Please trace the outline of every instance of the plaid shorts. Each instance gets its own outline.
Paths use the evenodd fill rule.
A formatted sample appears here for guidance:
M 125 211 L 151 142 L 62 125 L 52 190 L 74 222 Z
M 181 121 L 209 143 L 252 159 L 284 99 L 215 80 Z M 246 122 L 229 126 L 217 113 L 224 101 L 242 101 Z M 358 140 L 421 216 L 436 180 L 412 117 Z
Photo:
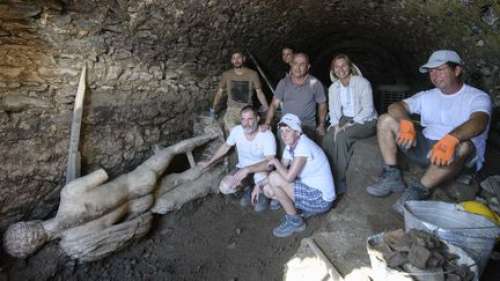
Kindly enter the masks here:
M 332 206 L 333 202 L 325 201 L 322 196 L 322 192 L 314 188 L 310 187 L 303 183 L 299 181 L 294 181 L 294 203 L 295 207 L 304 211 L 316 213 L 320 213 L 328 211 Z

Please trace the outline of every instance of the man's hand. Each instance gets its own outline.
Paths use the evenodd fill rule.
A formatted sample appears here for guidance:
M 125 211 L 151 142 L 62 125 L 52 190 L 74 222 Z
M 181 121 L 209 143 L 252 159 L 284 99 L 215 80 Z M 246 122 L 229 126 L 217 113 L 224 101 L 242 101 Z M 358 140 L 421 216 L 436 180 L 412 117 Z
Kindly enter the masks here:
M 436 143 L 433 147 L 430 154 L 430 160 L 433 165 L 443 166 L 447 166 L 453 161 L 453 157 L 455 153 L 456 147 L 459 143 L 459 139 L 452 135 L 448 134 Z
M 216 115 L 214 108 L 209 108 L 209 117 L 215 119 L 216 119 L 217 116 Z
M 246 168 L 241 168 L 243 169 L 239 169 L 233 176 L 233 181 L 234 186 L 235 186 L 239 185 L 244 178 L 248 176 L 249 172 L 250 171 Z
M 416 145 L 416 132 L 414 127 L 413 122 L 409 121 L 410 120 L 401 119 L 400 121 L 399 130 L 399 134 L 397 138 L 397 144 L 403 147 L 403 148 L 408 149 L 411 147 Z
M 336 142 L 337 134 L 341 132 L 346 130 L 349 127 L 354 125 L 354 123 L 348 122 L 341 126 L 340 125 L 340 124 L 335 125 L 334 130 L 334 142 Z
M 278 166 L 280 163 L 278 159 L 274 157 L 272 158 L 268 161 L 267 167 L 268 165 L 268 170 L 271 170 Z
M 255 205 L 257 202 L 259 195 L 261 192 L 260 187 L 257 185 L 255 185 L 251 194 L 251 201 L 252 205 Z
M 318 135 L 323 137 L 324 136 L 326 132 L 324 124 L 319 124 L 317 128 L 316 129 Z

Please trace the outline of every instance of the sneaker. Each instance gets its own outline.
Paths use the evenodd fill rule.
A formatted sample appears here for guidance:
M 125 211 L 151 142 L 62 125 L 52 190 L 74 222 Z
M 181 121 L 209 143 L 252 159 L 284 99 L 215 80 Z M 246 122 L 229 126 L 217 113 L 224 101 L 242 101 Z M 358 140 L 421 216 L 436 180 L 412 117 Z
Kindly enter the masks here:
M 270 203 L 270 209 L 273 210 L 279 210 L 281 207 L 281 205 L 279 201 L 278 200 L 272 199 Z
M 431 196 L 429 190 L 419 183 L 414 183 L 409 185 L 409 186 L 401 196 L 392 207 L 396 212 L 402 215 L 403 215 L 404 211 L 404 205 L 406 201 L 414 200 L 418 201 L 427 199 Z
M 241 207 L 247 207 L 251 205 L 251 188 L 246 188 L 243 193 L 242 197 L 240 198 L 240 202 L 239 202 Z
M 276 237 L 287 237 L 291 235 L 295 232 L 300 232 L 304 231 L 306 227 L 302 217 L 301 217 L 297 215 L 290 215 L 286 214 L 282 219 L 280 225 L 277 227 L 273 229 L 273 235 Z
M 388 195 L 392 192 L 403 192 L 405 188 L 405 184 L 402 179 L 401 175 L 401 171 L 397 168 L 387 167 L 389 166 L 384 166 L 383 172 L 377 181 L 377 182 L 372 185 L 367 187 L 367 192 L 371 195 L 377 197 L 384 197 Z
M 257 212 L 261 212 L 267 209 L 269 205 L 269 199 L 263 194 L 259 194 L 257 201 L 257 202 L 254 207 L 254 210 Z

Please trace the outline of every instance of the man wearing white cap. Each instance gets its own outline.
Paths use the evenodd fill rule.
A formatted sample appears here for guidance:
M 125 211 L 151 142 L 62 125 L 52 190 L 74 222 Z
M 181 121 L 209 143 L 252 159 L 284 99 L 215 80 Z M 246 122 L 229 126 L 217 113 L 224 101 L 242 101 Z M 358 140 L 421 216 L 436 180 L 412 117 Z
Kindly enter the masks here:
M 264 193 L 269 197 L 279 201 L 286 213 L 280 225 L 273 230 L 273 235 L 277 237 L 287 237 L 295 232 L 299 232 L 305 230 L 305 225 L 302 217 L 298 214 L 297 209 L 301 210 L 304 217 L 311 215 L 323 213 L 329 210 L 332 206 L 335 196 L 335 190 L 334 183 L 329 164 L 325 154 L 318 145 L 302 133 L 301 122 L 299 118 L 295 115 L 287 113 L 281 119 L 278 125 L 281 137 L 286 146 L 283 152 L 283 156 L 281 162 L 274 158 L 268 161 L 268 165 L 277 169 L 268 176 L 268 184 L 263 187 Z
M 367 188 L 368 193 L 374 196 L 385 196 L 393 192 L 400 192 L 405 191 L 393 207 L 397 211 L 402 213 L 404 203 L 409 200 L 424 200 L 429 197 L 431 189 L 436 187 L 444 181 L 457 175 L 464 166 L 473 167 L 478 171 L 481 167 L 483 162 L 492 106 L 489 95 L 462 82 L 463 67 L 463 61 L 456 52 L 448 50 L 440 50 L 433 53 L 426 64 L 420 67 L 420 73 L 429 73 L 430 80 L 436 88 L 420 92 L 413 96 L 390 106 L 387 114 L 380 116 L 378 123 L 378 141 L 384 161 L 384 172 L 378 181 Z M 411 160 L 428 169 L 419 181 L 410 183 L 406 191 L 397 162 L 397 155 L 398 147 Z M 409 114 L 420 114 L 422 130 L 416 129 Z
M 241 109 L 240 116 L 241 125 L 232 128 L 225 143 L 221 145 L 209 161 L 202 161 L 198 163 L 203 167 L 207 167 L 228 153 L 232 146 L 236 146 L 238 159 L 238 163 L 235 170 L 222 179 L 219 188 L 223 194 L 229 194 L 234 193 L 249 185 L 259 184 L 265 180 L 268 174 L 268 168 L 267 164 L 268 160 L 274 158 L 276 154 L 276 142 L 274 136 L 271 131 L 261 132 L 258 129 L 259 116 L 253 106 L 247 105 Z M 260 196 L 255 191 L 253 198 L 251 188 L 247 188 L 244 193 L 239 203 L 244 207 L 252 203 L 256 212 L 265 210 L 268 205 L 268 200 L 264 195 Z M 253 183 L 252 180 L 251 175 L 253 175 Z

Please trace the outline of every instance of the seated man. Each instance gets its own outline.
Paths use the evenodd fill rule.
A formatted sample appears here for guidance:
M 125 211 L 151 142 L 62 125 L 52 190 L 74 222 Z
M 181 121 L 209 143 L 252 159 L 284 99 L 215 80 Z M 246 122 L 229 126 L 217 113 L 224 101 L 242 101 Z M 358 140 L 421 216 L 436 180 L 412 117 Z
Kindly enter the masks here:
M 268 182 L 263 188 L 265 195 L 279 201 L 286 213 L 280 225 L 273 230 L 273 235 L 277 237 L 286 237 L 290 235 L 294 232 L 299 232 L 305 230 L 305 225 L 301 216 L 297 214 L 297 209 L 300 209 L 305 217 L 326 212 L 331 208 L 335 197 L 335 190 L 334 183 L 329 164 L 325 154 L 318 145 L 302 133 L 301 124 L 299 118 L 295 115 L 288 113 L 283 116 L 278 124 L 282 140 L 286 144 L 281 163 L 275 158 L 270 159 L 268 165 L 277 169 L 268 176 Z
M 252 184 L 248 176 L 252 174 L 254 183 L 258 184 L 267 178 L 268 170 L 267 164 L 268 160 L 274 158 L 276 154 L 276 142 L 274 136 L 270 131 L 262 132 L 258 130 L 259 117 L 255 109 L 252 106 L 248 105 L 241 109 L 241 124 L 231 129 L 230 133 L 225 143 L 221 145 L 209 161 L 203 161 L 198 163 L 204 168 L 208 166 L 225 155 L 226 155 L 232 146 L 236 145 L 238 159 L 238 163 L 235 170 L 231 172 L 228 176 L 224 177 L 219 186 L 220 190 L 223 194 L 228 194 L 236 192 L 243 186 Z M 263 195 L 252 200 L 254 205 L 255 211 L 261 211 L 266 209 L 269 201 Z M 240 202 L 241 206 L 248 206 L 251 202 L 251 189 L 247 188 Z
M 391 105 L 388 109 L 388 113 L 381 116 L 378 122 L 378 142 L 385 164 L 382 176 L 377 182 L 367 188 L 368 193 L 374 196 L 385 196 L 393 192 L 402 192 L 405 188 L 397 162 L 397 154 L 398 148 L 407 155 L 409 159 L 427 168 L 425 174 L 418 182 L 410 183 L 408 187 L 393 208 L 402 214 L 404 202 L 408 200 L 423 200 L 429 197 L 431 189 L 436 187 L 444 181 L 457 175 L 465 165 L 470 166 L 475 165 L 476 170 L 480 169 L 484 160 L 485 147 L 492 105 L 490 97 L 485 93 L 462 82 L 463 63 L 457 52 L 446 50 L 441 50 L 433 53 L 426 64 L 420 67 L 420 72 L 425 73 L 429 72 L 430 81 L 437 87 L 431 90 L 420 92 L 409 98 Z M 423 131 L 416 130 L 408 114 L 420 114 Z

